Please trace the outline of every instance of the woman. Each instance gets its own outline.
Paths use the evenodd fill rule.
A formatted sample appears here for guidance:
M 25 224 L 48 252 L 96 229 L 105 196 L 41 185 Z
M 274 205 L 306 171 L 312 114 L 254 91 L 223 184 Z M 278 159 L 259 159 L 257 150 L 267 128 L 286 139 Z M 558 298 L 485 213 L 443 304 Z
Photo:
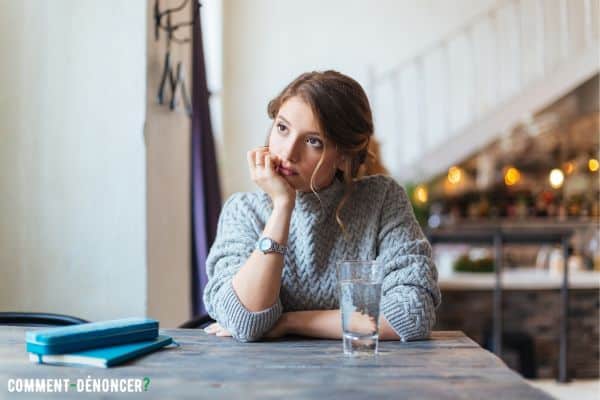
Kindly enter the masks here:
M 405 191 L 389 177 L 378 175 L 356 179 L 359 169 L 367 161 L 369 145 L 373 132 L 372 116 L 368 100 L 361 86 L 351 78 L 334 71 L 304 73 L 289 84 L 268 106 L 268 113 L 273 122 L 267 145 L 248 152 L 247 157 L 251 178 L 261 190 L 251 193 L 236 193 L 227 200 L 220 216 L 217 235 L 206 262 L 209 280 L 204 292 L 204 301 L 209 313 L 217 322 L 204 330 L 219 336 L 232 336 L 241 341 L 253 341 L 292 334 L 323 338 L 342 338 L 336 275 L 336 263 L 341 260 L 379 260 L 384 265 L 379 340 L 412 340 L 427 338 L 435 321 L 435 309 L 440 303 L 436 269 L 431 259 L 431 249 L 416 221 Z

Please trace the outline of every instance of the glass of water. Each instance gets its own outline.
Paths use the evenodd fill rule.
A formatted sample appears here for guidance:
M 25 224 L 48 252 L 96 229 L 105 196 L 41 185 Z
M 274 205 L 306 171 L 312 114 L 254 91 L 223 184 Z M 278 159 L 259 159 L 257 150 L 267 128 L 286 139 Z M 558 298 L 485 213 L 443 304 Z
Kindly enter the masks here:
M 377 354 L 378 350 L 380 305 L 383 276 L 383 264 L 376 261 L 342 261 L 337 264 L 337 273 L 343 334 L 343 352 L 348 355 Z

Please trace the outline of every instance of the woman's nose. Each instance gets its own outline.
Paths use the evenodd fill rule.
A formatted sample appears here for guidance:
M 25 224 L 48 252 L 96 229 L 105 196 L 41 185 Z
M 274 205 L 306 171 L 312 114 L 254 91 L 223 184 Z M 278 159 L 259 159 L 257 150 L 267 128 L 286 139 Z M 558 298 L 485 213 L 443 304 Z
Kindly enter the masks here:
M 300 147 L 299 144 L 299 140 L 291 139 L 285 143 L 282 147 L 281 152 L 281 157 L 285 160 L 292 162 L 298 162 L 300 157 L 299 152 Z

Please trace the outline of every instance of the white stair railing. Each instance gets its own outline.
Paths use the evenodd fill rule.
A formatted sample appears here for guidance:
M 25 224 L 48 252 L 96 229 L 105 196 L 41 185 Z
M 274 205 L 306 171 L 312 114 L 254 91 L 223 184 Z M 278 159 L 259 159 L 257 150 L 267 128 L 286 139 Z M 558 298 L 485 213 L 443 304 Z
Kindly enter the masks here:
M 522 93 L 544 84 L 551 76 L 564 81 L 580 79 L 598 71 L 598 0 L 506 0 L 500 2 L 490 11 L 475 18 L 460 29 L 434 44 L 406 62 L 379 74 L 371 74 L 367 87 L 372 102 L 377 136 L 381 143 L 383 161 L 394 176 L 401 180 L 420 180 L 428 178 L 469 154 L 502 132 L 483 132 L 487 130 L 497 130 L 502 125 L 481 123 L 505 106 L 514 103 L 517 109 L 506 115 L 504 119 L 528 116 L 536 110 L 544 101 L 516 102 L 516 98 Z M 580 62 L 583 56 L 586 68 L 575 68 L 573 74 L 563 68 L 570 63 Z M 465 139 L 464 131 L 470 128 L 477 130 L 475 140 Z M 557 92 L 538 90 L 534 96 L 555 96 Z M 564 85 L 554 85 L 564 90 L 572 87 Z M 507 124 L 517 121 L 503 121 Z

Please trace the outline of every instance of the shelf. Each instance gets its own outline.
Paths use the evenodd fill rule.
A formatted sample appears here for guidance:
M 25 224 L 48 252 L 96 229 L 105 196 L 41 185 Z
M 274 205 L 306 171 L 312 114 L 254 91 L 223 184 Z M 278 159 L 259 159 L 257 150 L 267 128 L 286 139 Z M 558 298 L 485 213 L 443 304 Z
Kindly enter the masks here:
M 573 230 L 600 228 L 600 219 L 596 218 L 573 218 L 562 220 L 546 218 L 511 219 L 504 218 L 500 219 L 462 219 L 453 224 L 445 225 L 435 229 L 427 229 L 430 231 L 445 230 L 457 230 L 478 228 L 479 229 L 495 229 L 499 228 L 508 229 L 575 229 Z
M 525 243 L 536 244 L 553 243 L 560 244 L 564 240 L 569 238 L 574 233 L 574 227 L 554 226 L 517 225 L 504 223 L 502 224 L 476 225 L 469 226 L 465 225 L 455 226 L 451 228 L 441 228 L 424 231 L 431 244 L 442 243 L 489 244 L 494 244 L 495 238 L 500 237 L 503 243 Z
M 556 290 L 561 288 L 563 276 L 562 274 L 550 273 L 549 271 L 532 268 L 519 268 L 503 271 L 501 279 L 503 290 Z M 439 277 L 439 285 L 441 290 L 494 290 L 496 276 L 493 272 L 487 273 L 472 273 L 456 272 L 449 275 Z M 596 271 L 569 271 L 569 289 L 596 289 L 600 288 L 600 272 Z

